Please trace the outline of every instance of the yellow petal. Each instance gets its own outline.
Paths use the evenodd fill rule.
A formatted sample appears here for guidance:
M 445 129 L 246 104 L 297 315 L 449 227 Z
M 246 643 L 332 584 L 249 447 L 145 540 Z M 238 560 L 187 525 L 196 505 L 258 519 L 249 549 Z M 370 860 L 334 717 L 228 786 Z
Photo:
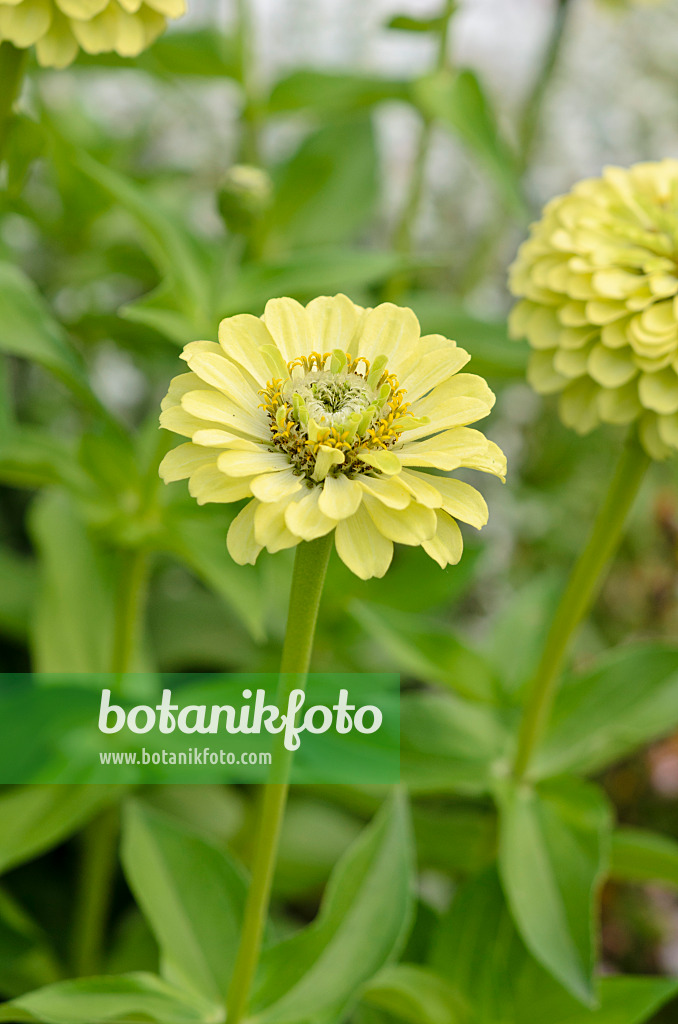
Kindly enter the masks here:
M 221 353 L 199 351 L 190 353 L 185 350 L 184 355 L 190 368 L 201 380 L 225 394 L 230 400 L 245 410 L 256 408 L 260 404 L 261 399 L 234 363 L 230 361 Z
M 175 19 L 184 15 L 186 11 L 186 4 L 185 0 L 145 0 L 146 4 L 162 15 L 171 19 Z
M 393 554 L 393 544 L 381 534 L 364 508 L 360 507 L 354 515 L 337 523 L 335 535 L 335 545 L 340 558 L 355 575 L 362 579 L 384 576 L 390 565 Z
M 254 564 L 262 548 L 257 542 L 254 535 L 254 514 L 259 503 L 255 499 L 245 506 L 232 522 L 227 535 L 227 545 L 230 555 L 237 564 Z
M 456 564 L 460 561 L 463 549 L 463 541 L 461 532 L 455 520 L 445 512 L 436 511 L 437 527 L 434 537 L 430 540 L 422 542 L 422 546 L 426 553 L 437 562 L 443 569 L 449 564 Z
M 678 376 L 671 367 L 658 372 L 649 374 L 643 373 L 639 379 L 638 390 L 641 403 L 647 408 L 662 414 L 671 414 L 678 411 Z
M 270 436 L 270 429 L 266 418 L 262 410 L 245 410 L 235 404 L 221 393 L 215 390 L 197 390 L 186 393 L 181 400 L 182 408 L 192 415 L 211 424 L 218 423 L 230 429 L 261 440 L 267 440 Z
M 428 423 L 407 432 L 407 440 L 411 441 L 456 426 L 464 426 L 488 415 L 494 405 L 495 397 L 483 378 L 476 375 L 460 373 L 436 388 L 429 394 L 413 403 L 411 411 L 414 417 L 428 417 Z
M 442 496 L 435 486 L 426 479 L 426 474 L 413 473 L 407 470 L 403 470 L 396 479 L 396 482 L 407 490 L 415 499 L 419 504 L 429 508 L 442 508 L 443 500 Z
M 482 432 L 466 427 L 456 427 L 420 441 L 405 444 L 396 451 L 403 466 L 421 466 L 450 471 L 463 467 L 476 469 L 493 474 L 504 480 L 506 472 L 506 457 L 496 444 L 488 439 Z
M 461 370 L 470 359 L 470 355 L 463 349 L 439 336 L 445 345 L 428 352 L 424 350 L 414 354 L 408 362 L 410 368 L 398 368 L 398 379 L 406 391 L 406 399 L 410 403 L 423 396 Z M 429 336 L 421 339 L 420 344 L 431 340 Z
M 23 0 L 20 4 L 13 6 L 4 5 L 0 7 L 0 39 L 4 38 L 19 48 L 23 49 L 32 46 L 49 30 L 52 18 L 52 6 L 50 0 Z
M 71 30 L 67 19 L 56 10 L 53 13 L 53 18 L 48 32 L 36 42 L 36 54 L 38 63 L 43 67 L 66 68 L 75 58 L 78 51 L 78 44 Z
M 221 321 L 218 334 L 220 344 L 227 356 L 248 372 L 259 385 L 265 385 L 270 379 L 269 366 L 259 350 L 264 346 L 275 344 L 262 319 L 249 314 L 240 314 Z
M 632 379 L 637 373 L 637 368 L 630 349 L 609 349 L 603 344 L 598 344 L 592 349 L 588 358 L 588 371 L 591 377 L 606 388 L 619 387 Z
M 267 503 L 280 501 L 302 490 L 302 479 L 291 470 L 290 469 L 280 472 L 265 473 L 255 477 L 250 482 L 251 493 L 262 502 Z
M 56 0 L 56 5 L 61 11 L 65 15 L 70 18 L 74 18 L 80 20 L 88 20 L 102 12 L 110 0 Z
M 299 543 L 299 538 L 290 532 L 285 523 L 285 513 L 291 499 L 284 499 L 278 502 L 259 504 L 254 515 L 254 531 L 256 542 L 262 544 L 270 554 L 286 549 Z
M 436 529 L 436 517 L 434 511 L 413 501 L 406 508 L 398 510 L 386 507 L 381 502 L 367 494 L 364 501 L 367 511 L 380 532 L 392 542 L 413 546 L 420 545 L 423 541 L 432 539 Z
M 288 298 L 280 298 L 267 301 L 262 319 L 286 362 L 290 362 L 300 356 L 309 354 L 312 350 L 310 341 L 311 333 L 309 324 L 304 307 L 294 299 Z
M 424 478 L 440 492 L 442 499 L 442 508 L 455 518 L 467 523 L 479 529 L 487 523 L 488 517 L 488 509 L 484 498 L 477 490 L 470 485 L 454 478 L 437 476 L 437 474 L 420 474 L 416 471 L 412 471 L 413 475 Z
M 353 355 L 363 356 L 371 363 L 380 355 L 385 355 L 389 361 L 389 366 L 397 367 L 398 360 L 403 360 L 416 350 L 420 335 L 420 329 L 418 321 L 412 310 L 389 303 L 384 303 L 365 313 L 362 323 L 351 350 Z
M 364 492 L 371 495 L 390 508 L 403 509 L 410 503 L 410 492 L 401 482 L 401 475 L 394 477 L 386 477 L 382 476 L 374 477 L 361 474 L 356 478 Z
M 554 350 L 536 351 L 530 353 L 527 372 L 527 379 L 532 388 L 540 394 L 550 394 L 559 392 L 568 382 L 568 378 L 557 371 L 554 365 Z
M 315 467 L 313 475 L 313 479 L 318 482 L 322 482 L 334 466 L 342 464 L 345 460 L 345 456 L 339 449 L 325 445 L 320 445 L 316 457 Z
M 306 308 L 306 313 L 309 336 L 310 351 L 316 351 L 320 353 L 331 352 L 336 349 L 347 352 L 350 346 L 363 311 L 342 293 L 332 297 L 319 297 L 311 301 Z
M 374 449 L 372 450 L 360 450 L 359 455 L 360 461 L 388 475 L 393 475 L 398 473 L 401 468 L 401 463 L 397 455 L 392 451 Z
M 208 428 L 210 429 L 198 430 L 192 435 L 192 440 L 194 444 L 206 447 L 213 447 L 217 448 L 230 447 L 234 442 L 238 442 L 241 438 L 234 434 L 223 430 Z
M 208 451 L 189 442 L 177 446 L 166 454 L 159 466 L 159 475 L 164 482 L 168 483 L 185 479 L 198 469 L 209 464 L 216 465 L 216 453 Z
M 356 480 L 349 480 L 347 476 L 341 475 L 335 476 L 328 476 L 325 480 L 319 500 L 319 508 L 327 517 L 336 520 L 344 519 L 354 514 L 362 501 L 363 493 L 362 489 Z
M 189 493 L 196 499 L 198 504 L 213 503 L 229 503 L 240 500 L 251 495 L 248 479 L 230 479 L 220 472 L 215 463 L 199 468 L 191 474 L 189 481 Z
M 285 521 L 288 528 L 294 535 L 306 541 L 325 535 L 337 525 L 337 521 L 326 516 L 319 507 L 319 499 L 323 490 L 319 487 L 314 487 L 298 500 L 289 503 L 285 512 Z
M 582 378 L 572 383 L 562 392 L 559 402 L 559 408 L 560 416 L 564 424 L 582 434 L 586 433 L 595 427 L 599 420 L 597 408 L 597 398 L 601 390 L 595 382 L 587 378 Z
M 229 450 L 223 451 L 218 455 L 217 464 L 221 472 L 231 477 L 252 476 L 267 473 L 286 470 L 291 467 L 287 456 L 282 453 L 270 452 L 263 449 L 242 451 L 236 450 Z
M 627 424 L 631 422 L 639 416 L 643 408 L 638 397 L 638 390 L 637 381 L 634 380 L 618 388 L 604 388 L 597 394 L 597 407 L 600 417 L 603 422 L 620 425 Z

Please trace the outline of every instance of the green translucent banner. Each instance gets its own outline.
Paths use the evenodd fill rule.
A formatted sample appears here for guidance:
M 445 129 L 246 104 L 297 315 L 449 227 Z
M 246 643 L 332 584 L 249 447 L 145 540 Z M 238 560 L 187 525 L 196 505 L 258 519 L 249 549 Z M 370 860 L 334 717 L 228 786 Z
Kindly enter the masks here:
M 294 783 L 388 784 L 399 781 L 399 676 L 391 674 L 310 674 L 306 678 L 273 674 L 61 674 L 0 674 L 0 784 L 149 784 L 252 783 L 289 778 Z

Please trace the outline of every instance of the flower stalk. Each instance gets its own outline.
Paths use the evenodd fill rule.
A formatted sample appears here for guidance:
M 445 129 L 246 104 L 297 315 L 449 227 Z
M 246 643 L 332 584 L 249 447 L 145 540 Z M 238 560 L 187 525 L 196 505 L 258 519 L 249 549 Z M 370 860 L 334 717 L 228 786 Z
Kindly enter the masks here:
M 239 1024 L 247 1012 L 253 982 L 259 959 L 267 916 L 281 831 L 288 794 L 292 753 L 286 750 L 281 737 L 273 753 L 272 779 L 262 789 L 251 882 L 247 899 L 240 942 L 227 1004 L 229 1024 Z M 281 678 L 277 700 L 279 708 L 285 706 L 291 690 L 304 687 L 311 660 L 319 606 L 332 544 L 331 534 L 297 545 L 290 597 L 287 627 L 281 663 Z
M 564 658 L 575 630 L 591 606 L 605 571 L 619 544 L 628 513 L 636 497 L 651 459 L 639 442 L 634 429 L 627 440 L 603 503 L 598 513 L 587 541 L 573 569 L 550 627 L 527 701 L 520 729 L 513 776 L 521 780 L 528 773 L 533 754 L 546 728 L 554 702 Z

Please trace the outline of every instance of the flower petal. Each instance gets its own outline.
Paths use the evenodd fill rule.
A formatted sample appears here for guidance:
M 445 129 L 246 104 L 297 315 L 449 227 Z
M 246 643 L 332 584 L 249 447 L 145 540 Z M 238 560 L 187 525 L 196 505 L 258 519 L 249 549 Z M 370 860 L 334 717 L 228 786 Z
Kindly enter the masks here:
M 299 537 L 291 533 L 286 526 L 285 514 L 289 501 L 294 499 L 285 498 L 277 502 L 263 504 L 259 503 L 254 515 L 254 532 L 256 541 L 264 546 L 270 554 L 293 546 L 299 543 Z
M 240 500 L 251 495 L 248 479 L 237 478 L 233 479 L 226 476 L 218 470 L 216 464 L 210 464 L 197 469 L 191 476 L 189 482 L 189 493 L 196 499 L 198 504 L 215 503 L 229 503 Z
M 275 502 L 293 495 L 302 490 L 301 478 L 290 469 L 280 472 L 264 473 L 253 478 L 250 482 L 251 491 L 260 501 L 266 503 Z
M 236 405 L 223 394 L 215 390 L 197 390 L 189 392 L 182 397 L 181 404 L 185 411 L 198 418 L 208 422 L 222 424 L 228 428 L 261 441 L 270 439 L 270 429 L 266 418 L 262 410 L 246 410 Z
M 242 565 L 255 563 L 262 547 L 255 539 L 254 530 L 254 515 L 259 504 L 255 499 L 247 504 L 236 517 L 231 524 L 227 536 L 227 547 L 230 555 L 236 563 Z
M 329 518 L 337 520 L 345 518 L 354 514 L 362 501 L 363 493 L 362 489 L 356 480 L 351 480 L 343 475 L 326 477 L 319 500 L 320 510 Z
M 201 380 L 224 394 L 232 401 L 245 410 L 256 408 L 260 405 L 260 397 L 243 375 L 235 364 L 229 360 L 221 353 L 198 351 L 190 353 L 185 350 L 184 356 L 191 370 L 196 373 Z
M 323 490 L 319 487 L 314 487 L 298 500 L 289 503 L 285 512 L 285 521 L 288 528 L 294 535 L 306 541 L 325 535 L 337 525 L 337 521 L 328 517 L 320 510 L 319 500 Z
M 260 352 L 261 347 L 274 344 L 270 332 L 260 318 L 250 314 L 241 314 L 221 320 L 218 331 L 219 343 L 228 357 L 245 369 L 259 384 L 264 385 L 269 381 L 270 377 L 268 364 Z
M 339 294 L 332 297 L 319 297 L 311 301 L 306 307 L 306 314 L 309 332 L 310 351 L 316 351 L 320 353 L 331 352 L 336 349 L 347 352 L 350 346 L 363 312 L 362 308 L 357 306 L 345 295 Z
M 158 472 L 162 480 L 166 483 L 182 480 L 187 478 L 198 469 L 211 464 L 216 466 L 216 453 L 197 446 L 190 442 L 179 445 L 167 453 L 161 461 Z
M 406 437 L 408 441 L 428 436 L 439 431 L 457 426 L 464 426 L 488 415 L 495 402 L 495 396 L 483 378 L 476 375 L 459 373 L 434 389 L 429 394 L 413 403 L 411 411 L 414 417 L 427 417 L 429 422 L 406 432 Z
M 477 490 L 467 483 L 454 478 L 440 476 L 436 474 L 421 474 L 417 471 L 410 471 L 413 476 L 424 480 L 438 490 L 442 498 L 442 508 L 457 519 L 461 520 L 479 529 L 487 523 L 488 517 L 488 509 L 484 498 Z
M 380 476 L 371 476 L 360 474 L 356 478 L 361 487 L 366 493 L 371 495 L 390 508 L 403 509 L 410 503 L 410 491 L 401 483 L 401 475 L 388 477 Z
M 300 356 L 307 355 L 312 351 L 310 326 L 303 306 L 295 300 L 290 298 L 270 299 L 266 304 L 262 319 L 286 362 L 290 362 Z
M 436 511 L 437 529 L 433 539 L 422 542 L 422 546 L 426 553 L 437 562 L 443 569 L 449 564 L 456 564 L 460 561 L 463 549 L 463 539 L 457 523 L 451 516 L 442 511 Z
M 387 507 L 370 495 L 366 495 L 364 502 L 367 511 L 380 532 L 391 541 L 402 544 L 414 546 L 419 545 L 425 540 L 429 540 L 434 536 L 436 528 L 436 517 L 434 511 L 413 501 L 405 509 L 395 510 Z
M 397 372 L 399 360 L 404 360 L 415 351 L 420 337 L 420 329 L 418 320 L 412 310 L 389 303 L 383 303 L 365 313 L 360 330 L 356 335 L 350 350 L 354 356 L 364 356 L 371 364 L 378 355 L 385 355 L 389 361 L 389 369 Z
M 258 450 L 227 450 L 219 453 L 217 463 L 220 471 L 230 477 L 241 477 L 286 470 L 290 468 L 290 464 L 286 455 L 276 452 L 270 452 L 262 448 Z
M 354 515 L 339 522 L 335 532 L 335 546 L 340 558 L 355 575 L 364 580 L 374 577 L 383 577 L 390 566 L 393 554 L 393 544 L 381 534 L 364 508 L 360 507 Z

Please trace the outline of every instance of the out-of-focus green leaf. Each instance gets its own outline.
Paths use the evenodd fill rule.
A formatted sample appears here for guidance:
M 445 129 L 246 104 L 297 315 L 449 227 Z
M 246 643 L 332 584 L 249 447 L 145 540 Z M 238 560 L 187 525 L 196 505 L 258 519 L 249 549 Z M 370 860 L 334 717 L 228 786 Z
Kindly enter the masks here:
M 162 282 L 157 288 L 138 299 L 127 303 L 120 310 L 120 316 L 126 320 L 145 326 L 176 343 L 183 346 L 196 333 L 193 319 L 177 307 L 177 296 L 174 278 Z
M 385 967 L 367 986 L 363 993 L 362 999 L 366 1004 L 384 1010 L 396 1018 L 411 1024 L 467 1024 L 469 1017 L 468 1010 L 458 991 L 447 981 L 430 968 L 412 964 L 403 963 Z
M 397 794 L 364 832 L 339 863 L 331 876 L 318 917 L 310 926 L 280 943 L 263 951 L 252 1003 L 252 1013 L 263 1024 L 295 1024 L 299 1021 L 335 1019 L 355 1000 L 362 985 L 376 974 L 402 946 L 409 923 L 412 897 L 412 851 L 407 809 L 402 794 Z
M 91 485 L 77 463 L 72 445 L 54 435 L 33 427 L 12 425 L 0 438 L 0 481 L 15 487 L 37 488 L 54 484 L 62 484 L 77 493 L 83 493 Z
M 517 588 L 504 604 L 493 624 L 486 645 L 488 661 L 493 665 L 504 693 L 511 695 L 519 693 L 530 680 L 539 659 L 550 622 L 562 589 L 562 581 L 559 576 L 545 571 Z M 520 643 L 515 642 L 519 635 Z
M 214 330 L 210 314 L 213 306 L 211 290 L 211 269 L 197 243 L 177 217 L 163 207 L 151 192 L 112 168 L 104 166 L 84 151 L 68 146 L 75 166 L 91 181 L 95 182 L 131 215 L 145 242 L 149 257 L 154 263 L 166 288 L 172 290 L 178 307 L 194 325 L 194 331 Z
M 610 810 L 600 790 L 584 782 L 568 778 L 549 782 L 537 789 L 521 784 L 506 783 L 500 790 L 500 822 L 499 863 L 502 881 L 513 917 L 524 941 L 535 958 L 578 999 L 588 1005 L 595 1004 L 593 973 L 595 953 L 594 915 L 599 887 L 607 869 L 610 836 L 612 824 Z
M 457 802 L 442 806 L 437 803 L 430 805 L 420 799 L 413 808 L 413 822 L 419 862 L 422 867 L 433 867 L 451 874 L 476 874 L 493 861 L 496 855 L 497 839 L 497 824 L 495 811 L 489 806 L 475 805 L 469 801 Z
M 33 785 L 0 792 L 0 819 L 2 823 L 0 834 L 0 873 L 35 857 L 66 839 L 92 818 L 104 807 L 118 799 L 124 791 L 124 787 L 104 785 L 51 785 L 43 786 Z
M 86 978 L 59 982 L 0 1005 L 0 1020 L 15 1022 L 43 1022 L 47 1024 L 101 1024 L 108 1021 L 152 1021 L 158 1024 L 205 1024 L 216 1019 L 214 1006 L 201 1002 L 152 975 L 139 972 L 127 975 Z
M 326 881 L 334 866 L 356 838 L 360 830 L 360 825 L 357 819 L 338 808 L 318 801 L 302 798 L 290 802 L 285 816 L 275 875 L 275 891 L 289 899 L 317 892 Z
M 524 378 L 527 365 L 529 350 L 527 345 L 519 344 L 508 338 L 506 321 L 497 319 L 487 320 L 477 316 L 445 295 L 435 292 L 416 291 L 407 295 L 403 302 L 411 307 L 419 318 L 423 333 L 442 333 L 456 341 L 458 345 L 467 350 L 472 358 L 469 369 L 473 372 L 492 378 L 505 379 Z
M 40 558 L 39 592 L 34 612 L 32 631 L 33 666 L 37 672 L 104 672 L 110 670 L 113 626 L 115 579 L 110 557 L 94 542 L 70 498 L 62 492 L 54 491 L 42 493 L 32 506 L 30 518 L 31 533 Z
M 0 632 L 17 639 L 24 639 L 28 631 L 30 614 L 37 588 L 37 567 L 33 559 L 20 555 L 8 546 L 0 545 L 0 579 L 11 580 L 11 586 L 0 587 Z
M 512 923 L 494 868 L 466 883 L 458 890 L 450 909 L 443 919 L 434 942 L 431 963 L 466 999 L 473 1010 L 473 1024 L 643 1024 L 678 993 L 678 979 L 631 977 L 610 977 L 599 980 L 596 985 L 597 1009 L 584 1008 L 529 955 Z
M 648 643 L 623 647 L 602 657 L 592 669 L 567 680 L 560 690 L 548 732 L 534 761 L 534 774 L 542 777 L 567 771 L 594 772 L 623 757 L 644 744 L 669 732 L 678 724 L 678 646 Z
M 403 14 L 393 16 L 388 22 L 386 27 L 391 29 L 410 32 L 423 33 L 438 31 L 448 18 L 447 13 L 438 17 L 423 17 L 419 18 L 411 15 Z
M 245 267 L 220 298 L 220 316 L 231 316 L 248 309 L 259 314 L 268 298 L 286 295 L 306 302 L 319 294 L 333 294 L 340 291 L 350 293 L 380 283 L 409 264 L 401 255 L 385 250 L 323 249 L 306 249 L 283 260 Z
M 189 567 L 226 602 L 231 610 L 247 628 L 252 637 L 260 642 L 266 635 L 264 617 L 264 599 L 258 574 L 249 567 L 238 566 L 231 558 L 226 547 L 227 521 L 223 523 L 208 521 L 206 516 L 193 514 L 168 516 L 162 541 L 164 549 L 183 561 Z
M 440 72 L 422 79 L 415 84 L 416 95 L 425 113 L 435 118 L 454 132 L 485 167 L 495 184 L 504 202 L 518 217 L 525 218 L 526 210 L 516 156 L 500 131 L 496 115 L 489 97 L 475 73 L 466 69 L 458 72 Z
M 399 100 L 407 102 L 410 98 L 410 84 L 406 81 L 382 78 L 374 76 L 330 73 L 308 70 L 298 70 L 276 83 L 269 98 L 268 111 L 273 114 L 309 110 L 324 116 L 370 107 L 385 101 Z
M 475 795 L 490 792 L 497 774 L 507 769 L 510 733 L 498 713 L 491 707 L 462 699 L 452 694 L 436 694 L 424 692 L 403 693 L 401 704 L 401 774 L 404 781 L 416 792 L 453 792 Z
M 423 616 L 400 612 L 355 600 L 349 607 L 350 614 L 378 646 L 385 661 L 394 669 L 412 676 L 419 681 L 444 685 L 464 697 L 485 702 L 492 701 L 497 692 L 497 681 L 491 669 L 482 656 L 462 643 L 447 627 Z
M 617 879 L 635 882 L 656 882 L 678 887 L 678 842 L 665 836 L 647 830 L 631 828 L 620 828 L 614 832 L 612 839 L 610 863 L 610 874 Z
M 76 67 L 111 68 L 137 68 L 162 77 L 185 76 L 238 79 L 240 75 L 240 64 L 234 40 L 210 26 L 205 28 L 173 31 L 164 34 L 147 50 L 135 58 L 122 57 L 114 52 L 92 55 L 79 50 Z
M 336 125 L 325 126 L 305 138 L 290 160 L 277 172 L 274 204 L 269 215 L 269 228 L 291 247 L 310 245 L 331 245 L 344 243 L 365 232 L 365 228 L 371 221 L 379 195 L 376 143 L 370 117 L 361 116 Z
M 61 380 L 89 405 L 96 404 L 89 386 L 82 361 L 74 349 L 70 345 L 65 333 L 46 307 L 44 301 L 31 281 L 17 266 L 0 261 L 0 351 L 35 362 L 47 369 Z
M 14 197 L 19 197 L 32 163 L 41 155 L 45 145 L 45 137 L 41 125 L 29 117 L 23 114 L 15 114 L 11 119 L 5 153 L 5 158 L 8 169 L 7 180 L 7 189 L 9 194 Z
M 59 971 L 54 955 L 50 949 L 45 935 L 35 923 L 7 893 L 0 890 L 0 993 L 9 997 L 16 996 L 29 989 L 50 983 L 58 979 Z
M 225 999 L 236 955 L 246 892 L 246 882 L 240 870 L 225 854 L 185 826 L 137 802 L 131 802 L 126 809 L 123 831 L 122 858 L 127 879 L 138 903 L 152 928 L 161 949 L 164 974 L 185 991 L 196 993 L 206 1000 L 219 1004 Z

